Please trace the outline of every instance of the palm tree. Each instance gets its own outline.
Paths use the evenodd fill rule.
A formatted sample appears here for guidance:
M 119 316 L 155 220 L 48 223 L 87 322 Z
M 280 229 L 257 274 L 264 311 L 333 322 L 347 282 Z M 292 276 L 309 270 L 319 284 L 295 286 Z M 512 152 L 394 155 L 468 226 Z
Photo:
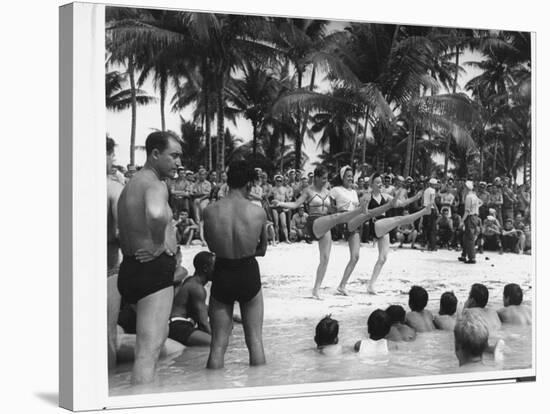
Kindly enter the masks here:
M 130 108 L 132 104 L 132 90 L 123 88 L 124 83 L 127 82 L 127 73 L 121 73 L 117 71 L 111 71 L 106 73 L 105 79 L 106 85 L 106 109 L 114 111 L 121 111 Z M 146 92 L 140 89 L 135 90 L 136 96 L 136 101 L 137 105 L 146 105 L 154 102 L 157 100 L 153 96 L 149 96 Z

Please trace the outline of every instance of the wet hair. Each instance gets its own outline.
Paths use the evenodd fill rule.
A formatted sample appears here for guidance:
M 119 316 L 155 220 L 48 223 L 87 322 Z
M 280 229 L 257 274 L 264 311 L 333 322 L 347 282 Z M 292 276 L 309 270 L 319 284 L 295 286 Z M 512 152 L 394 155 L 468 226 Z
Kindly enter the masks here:
M 230 188 L 241 188 L 245 186 L 250 182 L 254 182 L 255 172 L 248 162 L 243 160 L 241 161 L 235 161 L 230 164 L 228 169 L 227 176 L 227 183 Z
M 189 215 L 189 211 L 187 209 L 183 209 L 179 212 L 180 216 L 182 213 L 185 213 Z
M 325 166 L 321 165 L 320 165 L 316 167 L 313 174 L 314 174 L 314 177 L 316 177 L 320 178 L 327 174 L 328 174 L 328 170 Z
M 338 340 L 339 325 L 337 320 L 331 318 L 331 315 L 326 315 L 317 325 L 315 331 L 315 335 L 314 340 L 318 347 L 336 344 Z
M 503 293 L 504 297 L 509 299 L 509 304 L 512 305 L 520 305 L 522 302 L 523 298 L 523 294 L 522 290 L 520 286 L 514 283 L 510 283 L 510 284 L 505 285 Z
M 440 306 L 439 315 L 448 315 L 452 316 L 456 312 L 457 306 L 457 298 L 453 292 L 446 292 L 441 295 L 440 302 Z
M 112 138 L 108 137 L 106 137 L 106 151 L 108 155 L 112 154 L 114 151 L 115 146 L 115 142 Z
M 368 319 L 367 326 L 369 335 L 372 340 L 379 340 L 383 338 L 390 332 L 392 321 L 388 313 L 381 309 L 377 309 L 372 312 Z
M 486 286 L 482 284 L 477 283 L 472 285 L 469 294 L 469 298 L 475 300 L 477 306 L 484 308 L 488 302 L 489 294 L 488 290 Z
M 214 258 L 214 254 L 208 251 L 201 251 L 194 256 L 193 263 L 196 272 L 201 271 L 205 267 L 203 266 L 209 265 L 210 261 Z
M 409 306 L 412 311 L 416 311 L 418 312 L 423 310 L 427 304 L 428 300 L 428 294 L 426 290 L 418 285 L 413 285 L 409 292 L 409 303 L 408 301 Z
M 488 346 L 489 329 L 486 322 L 482 316 L 475 312 L 466 310 L 463 314 L 457 321 L 454 329 L 455 347 L 459 344 L 461 349 L 470 355 L 476 357 L 481 356 Z
M 405 310 L 402 306 L 398 305 L 392 305 L 387 308 L 385 312 L 387 313 L 393 323 L 404 323 L 406 314 Z
M 164 151 L 167 148 L 169 140 L 172 139 L 179 143 L 179 139 L 174 133 L 162 131 L 157 131 L 148 135 L 145 143 L 146 151 L 146 155 L 149 156 L 155 148 L 160 152 Z

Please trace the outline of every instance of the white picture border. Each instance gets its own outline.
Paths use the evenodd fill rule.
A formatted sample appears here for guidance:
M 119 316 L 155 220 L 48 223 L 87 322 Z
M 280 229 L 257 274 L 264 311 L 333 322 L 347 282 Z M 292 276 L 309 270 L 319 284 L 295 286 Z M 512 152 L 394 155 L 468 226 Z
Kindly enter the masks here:
M 106 319 L 106 289 L 105 278 L 97 278 L 106 270 L 105 221 L 106 214 L 105 155 L 104 141 L 105 131 L 104 86 L 105 58 L 104 5 L 84 2 L 72 5 L 73 24 L 70 29 L 73 41 L 70 57 L 72 61 L 72 96 L 70 112 L 73 125 L 68 128 L 61 109 L 60 133 L 60 147 L 66 150 L 60 152 L 61 200 L 60 226 L 62 235 L 68 224 L 73 223 L 65 238 L 71 239 L 70 249 L 72 260 L 68 260 L 67 250 L 61 252 L 60 315 L 60 332 L 61 396 L 73 396 L 61 402 L 62 406 L 76 410 L 149 406 L 305 396 L 337 393 L 344 394 L 385 390 L 398 388 L 411 389 L 452 385 L 467 385 L 477 381 L 498 380 L 509 382 L 518 377 L 536 376 L 536 329 L 533 329 L 533 365 L 531 369 L 461 374 L 293 385 L 223 389 L 215 392 L 211 390 L 109 397 L 108 393 Z M 129 6 L 163 8 L 194 8 L 191 2 L 142 2 L 138 5 L 127 2 L 119 2 Z M 535 104 L 533 107 L 533 189 L 536 189 L 536 133 Z M 219 12 L 229 12 L 282 15 L 284 13 L 257 10 L 254 6 L 246 10 L 229 8 L 224 6 Z M 447 25 L 465 27 L 456 21 L 428 22 L 419 18 L 409 24 Z M 330 19 L 368 20 L 366 16 L 354 15 L 314 16 Z M 532 256 L 534 285 L 533 309 L 537 308 L 536 255 Z M 536 98 L 535 46 L 533 49 L 533 103 Z M 72 207 L 70 220 L 63 216 L 63 204 L 70 201 Z M 380 14 L 367 21 L 396 21 Z M 491 27 L 528 30 L 494 22 Z M 473 24 L 469 21 L 467 26 L 487 27 L 487 23 Z M 65 194 L 67 184 L 71 189 L 70 198 L 63 198 Z M 308 15 L 291 11 L 289 15 L 299 17 Z M 533 197 L 533 210 L 536 216 L 536 193 Z M 71 146 L 66 135 L 70 131 L 73 140 Z M 535 223 L 533 230 L 535 243 L 537 236 L 537 227 Z M 66 166 L 70 166 L 69 176 L 64 174 Z M 68 352 L 73 366 L 67 366 Z M 61 34 L 68 29 L 61 24 Z M 71 315 L 64 314 L 69 306 Z M 68 374 L 73 385 L 67 383 Z M 72 275 L 67 274 L 66 269 L 71 269 Z M 68 44 L 61 42 L 63 48 Z

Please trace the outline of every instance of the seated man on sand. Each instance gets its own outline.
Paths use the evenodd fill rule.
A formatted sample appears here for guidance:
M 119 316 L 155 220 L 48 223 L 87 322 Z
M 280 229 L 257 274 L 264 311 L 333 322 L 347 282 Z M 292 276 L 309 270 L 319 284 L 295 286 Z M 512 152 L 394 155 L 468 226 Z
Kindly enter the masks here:
M 405 318 L 406 314 L 405 310 L 402 306 L 398 305 L 390 305 L 386 310 L 386 312 L 390 317 L 392 324 L 390 331 L 386 337 L 387 340 L 396 342 L 405 341 L 413 341 L 416 337 L 416 331 L 410 327 L 405 324 Z
M 416 331 L 419 332 L 428 332 L 434 330 L 433 316 L 431 312 L 424 309 L 428 302 L 428 294 L 426 290 L 419 286 L 413 286 L 409 292 L 409 306 L 411 311 L 406 314 L 405 323 Z
M 318 323 L 316 327 L 314 340 L 317 346 L 317 349 L 319 353 L 330 356 L 340 354 L 342 353 L 342 347 L 338 343 L 338 338 L 339 326 L 338 321 L 331 318 L 331 315 L 327 315 Z
M 531 321 L 532 315 L 531 308 L 525 305 L 522 305 L 523 295 L 521 287 L 513 282 L 504 286 L 503 299 L 504 307 L 498 310 L 497 313 L 502 323 L 521 325 L 531 325 Z
M 208 312 L 206 304 L 206 290 L 204 286 L 211 280 L 214 267 L 215 257 L 211 252 L 203 251 L 195 255 L 193 262 L 195 269 L 194 275 L 184 279 L 181 284 L 177 289 L 174 299 L 169 324 L 169 332 L 168 337 L 186 346 L 206 346 L 210 345 L 211 339 L 211 329 L 208 317 Z
M 501 321 L 496 311 L 486 307 L 488 302 L 489 294 L 487 287 L 482 284 L 477 283 L 472 285 L 468 298 L 464 305 L 464 312 L 468 309 L 480 313 L 485 320 L 490 331 L 493 332 L 497 330 L 501 327 Z
M 373 311 L 369 317 L 367 323 L 369 338 L 361 340 L 355 343 L 354 350 L 362 356 L 375 356 L 386 355 L 388 352 L 388 342 L 385 338 L 390 331 L 392 323 L 389 315 L 385 311 L 378 309 Z
M 458 302 L 456 297 L 453 292 L 446 292 L 442 294 L 440 301 L 440 307 L 439 314 L 435 316 L 434 320 L 434 324 L 437 329 L 442 330 L 449 331 L 453 331 L 455 327 L 456 321 L 456 311 Z

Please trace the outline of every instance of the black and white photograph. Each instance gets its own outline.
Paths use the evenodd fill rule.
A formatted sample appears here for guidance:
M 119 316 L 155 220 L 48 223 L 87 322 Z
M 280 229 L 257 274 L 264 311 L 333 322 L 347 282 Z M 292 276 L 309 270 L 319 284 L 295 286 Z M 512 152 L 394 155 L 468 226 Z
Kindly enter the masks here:
M 110 397 L 211 390 L 270 389 L 267 395 L 289 394 L 278 386 L 307 386 L 307 391 L 362 389 L 376 386 L 535 376 L 534 311 L 535 292 L 534 149 L 532 94 L 534 33 L 523 31 L 265 15 L 109 6 L 104 9 L 104 38 L 105 132 L 96 138 L 106 142 L 107 258 L 106 276 L 108 393 Z

